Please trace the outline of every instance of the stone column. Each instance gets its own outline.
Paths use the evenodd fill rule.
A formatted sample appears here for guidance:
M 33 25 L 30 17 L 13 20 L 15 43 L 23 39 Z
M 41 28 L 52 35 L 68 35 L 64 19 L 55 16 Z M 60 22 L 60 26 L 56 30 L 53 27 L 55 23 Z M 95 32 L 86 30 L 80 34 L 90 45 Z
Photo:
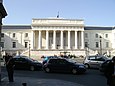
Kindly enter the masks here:
M 84 33 L 85 32 L 81 31 L 81 49 L 84 49 Z
M 77 31 L 75 31 L 75 49 L 79 48 L 78 47 L 78 45 L 77 40 L 78 42 L 77 35 Z
M 34 31 L 32 31 L 32 35 L 31 40 L 32 38 L 31 43 L 31 49 L 34 49 L 35 43 L 34 45 L 35 38 L 34 40 L 35 35 Z
M 71 46 L 70 42 L 71 44 L 70 35 L 70 31 L 68 31 L 68 49 L 70 49 L 70 44 Z
M 61 29 L 60 40 L 61 38 L 60 45 L 61 43 L 60 49 L 63 49 L 63 31 Z
M 46 49 L 49 49 L 49 32 L 50 31 L 46 30 Z
M 38 41 L 39 39 L 38 44 L 38 49 L 41 49 L 41 42 L 42 44 L 41 35 L 41 31 L 39 29 L 39 35 L 38 39 L 39 37 Z
M 56 31 L 54 29 L 53 34 L 53 49 L 56 49 Z

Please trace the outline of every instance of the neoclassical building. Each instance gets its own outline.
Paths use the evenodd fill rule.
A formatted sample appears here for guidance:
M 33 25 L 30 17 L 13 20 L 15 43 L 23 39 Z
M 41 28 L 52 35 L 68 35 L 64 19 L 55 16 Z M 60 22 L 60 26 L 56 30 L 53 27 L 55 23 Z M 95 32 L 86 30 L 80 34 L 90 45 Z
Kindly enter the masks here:
M 64 52 L 66 51 L 76 55 L 81 55 L 85 56 L 87 54 L 106 53 L 113 54 L 109 52 L 113 52 L 114 52 L 115 46 L 114 44 L 115 40 L 115 34 L 114 27 L 103 27 L 85 26 L 84 24 L 84 20 L 80 19 L 71 19 L 53 18 L 47 18 L 45 19 L 32 19 L 32 24 L 30 25 L 4 25 L 2 28 L 2 37 L 1 41 L 2 47 L 2 51 L 7 52 L 14 53 L 25 54 L 33 56 L 49 55 L 53 55 L 55 54 L 57 55 L 61 53 L 59 52 Z

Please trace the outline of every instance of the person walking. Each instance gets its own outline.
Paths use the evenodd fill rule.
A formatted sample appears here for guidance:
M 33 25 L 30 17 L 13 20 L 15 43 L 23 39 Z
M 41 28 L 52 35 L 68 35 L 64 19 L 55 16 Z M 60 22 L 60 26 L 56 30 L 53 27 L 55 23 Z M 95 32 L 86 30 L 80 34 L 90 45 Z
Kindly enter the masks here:
M 115 56 L 114 56 L 111 61 L 110 61 L 105 69 L 105 73 L 104 71 L 105 76 L 107 79 L 107 85 L 110 86 L 115 86 Z
M 14 70 L 14 61 L 13 56 L 12 56 L 8 54 L 7 54 L 4 56 L 6 68 L 7 69 L 9 82 L 14 82 L 13 76 Z

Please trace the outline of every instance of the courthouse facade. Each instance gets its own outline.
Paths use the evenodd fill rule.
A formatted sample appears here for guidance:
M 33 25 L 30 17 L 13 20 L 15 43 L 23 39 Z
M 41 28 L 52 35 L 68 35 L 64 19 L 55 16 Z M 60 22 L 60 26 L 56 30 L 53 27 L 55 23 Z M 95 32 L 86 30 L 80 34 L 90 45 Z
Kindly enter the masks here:
M 2 43 L 2 50 L 6 52 L 14 53 L 18 53 L 17 52 L 22 54 L 30 52 L 32 56 L 34 54 L 39 55 L 51 55 L 58 54 L 65 51 L 69 52 L 72 54 L 78 55 L 82 55 L 84 56 L 88 51 L 88 54 L 95 54 L 100 52 L 100 50 L 104 53 L 108 51 L 114 51 L 114 28 L 112 27 L 89 27 L 84 25 L 84 20 L 78 19 L 70 19 L 52 18 L 49 18 L 45 19 L 32 19 L 32 24 L 30 25 L 4 25 L 3 27 L 2 34 L 3 32 Z M 102 46 L 99 45 L 103 44 L 102 45 Z M 102 37 L 101 39 L 99 38 Z M 100 42 L 101 40 L 101 44 Z

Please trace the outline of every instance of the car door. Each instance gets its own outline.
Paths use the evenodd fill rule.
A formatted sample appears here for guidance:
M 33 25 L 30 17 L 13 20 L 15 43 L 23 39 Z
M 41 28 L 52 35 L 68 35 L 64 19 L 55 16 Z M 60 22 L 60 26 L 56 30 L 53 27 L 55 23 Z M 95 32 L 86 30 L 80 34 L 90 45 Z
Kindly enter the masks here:
M 103 57 L 97 57 L 96 59 L 97 63 L 96 68 L 99 68 L 100 66 L 105 60 Z
M 49 59 L 47 66 L 47 67 L 51 69 L 51 71 L 58 71 L 58 66 L 57 59 Z
M 89 57 L 88 60 L 89 60 L 88 64 L 89 64 L 91 68 L 97 68 L 97 65 L 98 61 L 96 60 L 96 56 L 91 56 L 93 57 Z
M 29 62 L 28 59 L 24 58 L 20 58 L 20 65 L 22 69 L 28 69 L 30 65 L 29 66 Z
M 16 69 L 20 69 L 21 65 L 20 67 L 20 62 L 19 58 L 14 58 L 15 68 Z
M 58 62 L 58 71 L 63 72 L 69 72 L 70 70 L 71 65 L 70 65 L 68 61 L 64 59 L 59 59 Z
M 24 58 L 16 58 L 15 61 L 15 68 L 20 69 L 27 69 L 28 67 L 28 61 Z

